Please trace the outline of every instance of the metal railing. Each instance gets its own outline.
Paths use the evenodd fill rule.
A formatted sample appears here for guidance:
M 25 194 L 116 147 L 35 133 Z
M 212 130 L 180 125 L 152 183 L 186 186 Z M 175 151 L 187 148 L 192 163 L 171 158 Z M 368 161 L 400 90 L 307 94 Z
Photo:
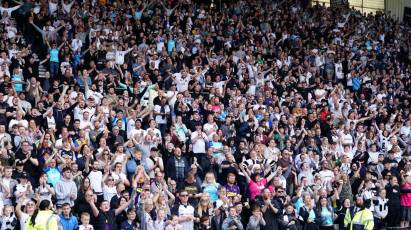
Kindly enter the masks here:
M 349 7 L 353 7 L 361 11 L 361 13 L 367 12 L 365 13 L 380 11 L 384 11 L 384 6 L 382 6 L 382 8 L 373 7 L 371 6 L 367 6 L 367 4 L 364 4 L 364 0 L 359 1 L 351 1 L 349 0 Z M 321 5 L 321 4 L 325 3 L 325 4 L 328 8 L 330 5 L 330 0 L 313 0 L 312 3 L 313 5 L 317 4 L 317 3 Z M 374 1 L 372 0 L 368 0 L 369 1 Z M 366 2 L 367 0 L 365 0 Z

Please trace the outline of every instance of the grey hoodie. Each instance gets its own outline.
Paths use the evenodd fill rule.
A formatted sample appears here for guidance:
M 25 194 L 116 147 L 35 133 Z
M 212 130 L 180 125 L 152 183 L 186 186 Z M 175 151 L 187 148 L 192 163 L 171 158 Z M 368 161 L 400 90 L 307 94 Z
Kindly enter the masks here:
M 61 205 L 65 203 L 69 203 L 71 207 L 72 206 L 74 205 L 74 200 L 76 200 L 77 196 L 77 187 L 74 181 L 70 179 L 71 180 L 67 180 L 63 176 L 60 181 L 58 181 L 56 185 L 56 189 L 57 205 Z

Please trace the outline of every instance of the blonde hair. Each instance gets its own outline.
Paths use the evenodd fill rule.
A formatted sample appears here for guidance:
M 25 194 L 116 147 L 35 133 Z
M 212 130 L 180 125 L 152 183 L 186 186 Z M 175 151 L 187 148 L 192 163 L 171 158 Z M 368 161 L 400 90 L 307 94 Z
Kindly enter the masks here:
M 207 172 L 205 175 L 204 181 L 203 182 L 203 186 L 205 185 L 212 184 L 216 184 L 216 180 L 215 176 L 213 172 Z M 207 180 L 207 176 L 211 176 L 210 175 L 213 177 L 212 182 L 208 182 Z
M 210 197 L 208 194 L 203 194 L 205 195 L 202 195 L 199 202 L 197 206 L 197 213 L 200 214 L 203 212 L 209 212 L 207 211 L 211 208 L 213 208 Z M 208 199 L 206 200 L 208 200 L 207 206 L 205 211 L 204 209 L 203 211 L 202 204 L 201 206 L 202 202 L 200 201 Z

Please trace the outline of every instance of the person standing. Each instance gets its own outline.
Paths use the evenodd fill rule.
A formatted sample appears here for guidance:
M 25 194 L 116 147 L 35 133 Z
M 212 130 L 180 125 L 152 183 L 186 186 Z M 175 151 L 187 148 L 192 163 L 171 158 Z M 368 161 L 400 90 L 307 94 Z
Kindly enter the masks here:
M 175 154 L 173 157 L 169 158 L 168 163 L 167 161 L 166 173 L 169 177 L 177 182 L 177 189 L 181 189 L 182 188 L 184 184 L 184 180 L 186 176 L 189 171 L 190 167 L 189 163 L 186 157 L 182 155 L 181 149 L 179 148 L 175 148 L 174 154 Z
M 72 176 L 71 169 L 67 167 L 63 169 L 62 173 L 63 175 L 60 181 L 57 182 L 56 187 L 57 206 L 61 208 L 64 203 L 69 203 L 70 207 L 74 206 L 74 202 L 77 198 L 77 187 L 75 183 L 72 179 Z
M 96 198 L 93 196 L 86 196 L 86 201 L 90 204 L 93 215 L 94 215 L 95 221 L 94 226 L 93 224 L 94 229 L 102 229 L 106 230 L 108 229 L 113 230 L 117 229 L 116 218 L 116 216 L 120 214 L 122 212 L 129 206 L 133 199 L 131 199 L 121 205 L 116 209 L 111 209 L 110 211 L 110 205 L 109 201 L 105 200 L 103 200 L 100 204 L 98 209 L 95 203 L 96 203 Z
M 57 215 L 55 215 L 51 209 L 51 202 L 47 200 L 44 200 L 40 202 L 38 211 L 37 209 L 26 223 L 24 229 L 58 229 L 59 224 L 58 223 L 59 220 Z
M 171 214 L 173 215 L 177 215 L 178 217 L 179 222 L 183 227 L 184 230 L 194 230 L 194 219 L 195 221 L 194 212 L 194 207 L 188 203 L 188 199 L 189 195 L 187 191 L 183 190 L 179 192 L 180 203 L 175 205 L 171 210 Z
M 361 210 L 356 213 L 353 218 L 350 226 L 350 230 L 361 229 L 367 230 L 371 230 L 374 229 L 374 219 L 372 211 L 369 210 L 370 204 L 371 206 L 371 202 L 370 200 L 366 200 L 365 199 L 364 204 L 361 208 Z
M 62 227 L 63 230 L 77 230 L 79 226 L 78 225 L 78 221 L 76 217 L 71 213 L 71 208 L 69 203 L 64 203 L 62 206 L 62 213 L 59 215 L 60 219 L 60 223 Z
M 222 230 L 226 230 L 233 229 L 243 230 L 244 229 L 239 216 L 238 214 L 235 206 L 231 206 L 229 209 L 229 213 L 225 220 L 223 222 L 222 226 Z
M 89 174 L 88 177 L 90 180 L 91 187 L 96 195 L 97 195 L 99 201 L 103 200 L 103 189 L 102 184 L 103 178 L 103 174 L 100 170 L 99 172 L 99 163 L 98 161 L 94 161 L 92 164 L 92 170 Z
M 202 131 L 202 126 L 200 122 L 197 122 L 195 126 L 195 131 L 191 133 L 191 142 L 193 146 L 193 153 L 196 154 L 205 154 L 206 152 L 206 143 L 210 142 L 205 132 Z

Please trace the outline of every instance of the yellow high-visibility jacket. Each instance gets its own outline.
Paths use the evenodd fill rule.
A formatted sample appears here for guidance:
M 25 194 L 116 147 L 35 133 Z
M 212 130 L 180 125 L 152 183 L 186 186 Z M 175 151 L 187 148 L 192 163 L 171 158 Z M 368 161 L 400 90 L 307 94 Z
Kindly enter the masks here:
M 352 222 L 352 218 L 350 210 L 350 208 L 347 208 L 344 218 L 344 227 L 346 227 L 350 226 L 351 222 Z
M 374 227 L 374 222 L 373 213 L 369 210 L 367 208 L 356 213 L 352 219 L 350 227 L 350 230 L 353 230 L 353 225 L 355 224 L 364 226 L 364 229 L 367 230 L 372 230 Z
M 58 230 L 58 216 L 52 213 L 54 212 L 50 210 L 46 210 L 42 211 L 39 211 L 36 217 L 34 227 L 30 220 L 27 221 L 25 225 L 25 229 L 28 230 Z

